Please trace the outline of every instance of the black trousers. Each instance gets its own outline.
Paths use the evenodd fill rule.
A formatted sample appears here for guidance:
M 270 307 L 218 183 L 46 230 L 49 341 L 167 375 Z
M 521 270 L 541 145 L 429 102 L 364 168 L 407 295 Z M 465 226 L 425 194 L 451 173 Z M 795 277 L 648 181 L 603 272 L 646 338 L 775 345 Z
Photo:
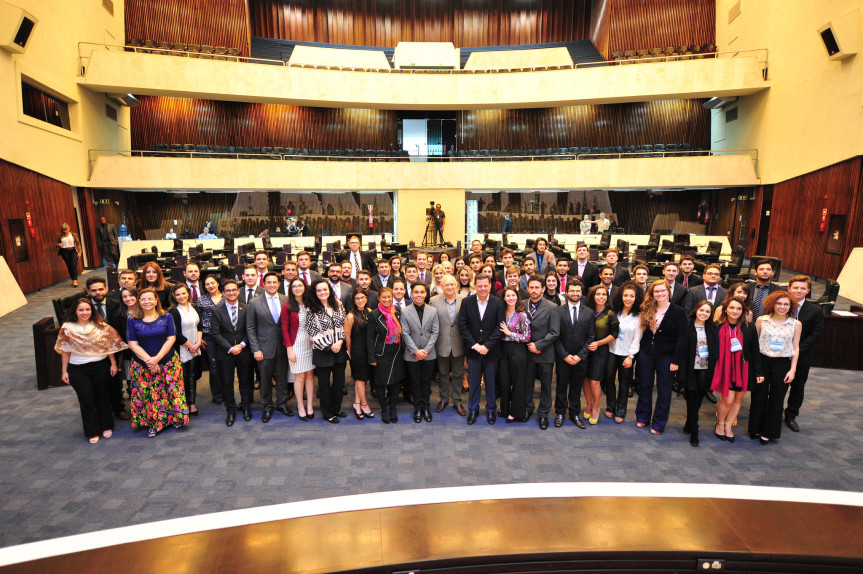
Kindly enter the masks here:
M 609 353 L 606 376 L 603 381 L 603 385 L 606 396 L 606 409 L 614 413 L 615 417 L 625 418 L 628 404 L 628 391 L 633 382 L 634 366 L 627 368 L 622 365 L 628 356 L 617 355 L 613 353 Z M 617 378 L 617 386 L 614 385 Z
M 183 375 L 184 391 L 187 404 L 189 406 L 195 405 L 196 397 L 196 391 L 197 381 L 195 377 L 194 358 L 191 361 L 181 363 Z
M 535 381 L 538 377 L 540 381 L 540 399 L 538 411 L 541 416 L 547 416 L 551 409 L 552 404 L 551 397 L 551 389 L 552 375 L 554 368 L 554 363 L 537 363 L 530 357 L 527 362 L 527 376 L 525 392 L 526 413 L 528 417 L 533 414 L 534 408 L 533 397 L 535 390 Z
M 435 360 L 412 361 L 406 362 L 407 369 L 410 377 L 411 393 L 415 410 L 430 410 L 431 380 L 434 368 Z
M 114 421 L 109 398 L 110 363 L 108 358 L 99 361 L 79 365 L 69 364 L 67 369 L 70 383 L 78 397 L 84 433 L 87 438 L 98 436 L 104 431 L 114 429 Z
M 795 418 L 799 416 L 799 412 L 804 400 L 804 388 L 808 378 L 811 365 L 798 363 L 794 379 L 790 384 L 790 388 L 785 415 L 789 417 Z
M 253 382 L 250 369 L 251 355 L 245 352 L 238 355 L 225 354 L 218 360 L 222 386 L 222 394 L 227 412 L 236 412 L 237 408 L 234 392 L 234 374 L 236 369 L 239 385 L 240 401 L 246 405 L 251 405 L 252 400 Z
M 75 248 L 60 248 L 60 255 L 66 266 L 71 280 L 76 281 L 78 276 L 78 254 Z
M 397 407 L 399 400 L 399 396 L 400 383 L 388 385 L 375 385 L 376 395 L 381 408 L 382 420 L 387 421 L 397 416 Z
M 325 419 L 329 419 L 341 412 L 342 392 L 345 382 L 345 373 L 346 363 L 335 363 L 329 367 L 315 367 L 315 374 L 318 378 L 320 407 L 322 415 Z
M 122 353 L 115 353 L 115 359 L 118 366 L 118 370 L 117 374 L 109 379 L 108 388 L 110 402 L 112 411 L 115 415 L 120 413 L 126 409 L 123 394 L 123 381 L 125 373 L 123 371 L 124 358 Z
M 223 386 L 221 382 L 221 377 L 217 355 L 218 351 L 218 347 L 214 339 L 211 335 L 205 333 L 202 338 L 206 344 L 206 356 L 208 363 L 210 386 L 212 397 L 214 401 L 219 402 L 224 401 L 223 394 Z
M 709 369 L 701 369 L 693 371 L 696 378 L 695 385 L 690 384 L 685 393 L 687 412 L 687 423 L 690 429 L 694 428 L 698 429 L 699 417 L 699 413 L 705 394 L 705 389 L 709 389 L 710 382 L 708 379 Z
M 525 413 L 525 387 L 527 383 L 527 364 L 529 360 L 526 343 L 511 341 L 503 341 L 504 357 L 499 361 L 497 377 L 500 389 L 500 411 L 504 417 L 511 415 L 516 418 L 522 418 Z
M 568 408 L 570 416 L 581 416 L 581 396 L 584 379 L 586 378 L 588 362 L 583 360 L 576 365 L 571 365 L 562 360 L 557 363 L 557 381 L 555 401 L 555 414 L 561 415 L 565 416 Z
M 751 402 L 748 429 L 749 434 L 759 434 L 763 437 L 773 439 L 781 438 L 782 418 L 784 401 L 789 385 L 784 382 L 784 378 L 790 369 L 791 359 L 787 357 L 772 358 L 762 355 L 761 358 L 765 379 L 762 383 L 751 385 Z

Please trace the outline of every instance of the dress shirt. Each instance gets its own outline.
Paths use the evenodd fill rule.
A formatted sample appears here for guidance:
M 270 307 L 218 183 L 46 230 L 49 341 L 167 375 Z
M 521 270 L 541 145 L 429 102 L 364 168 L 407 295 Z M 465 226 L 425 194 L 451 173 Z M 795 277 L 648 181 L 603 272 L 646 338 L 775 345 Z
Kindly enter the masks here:
M 390 275 L 385 276 L 379 275 L 379 279 L 383 287 L 388 287 L 388 282 Z
M 245 288 L 245 302 L 248 303 L 255 295 L 255 288 L 251 288 L 247 286 Z
M 711 304 L 715 304 L 716 294 L 717 293 L 718 285 L 710 286 L 706 284 L 704 286 L 707 299 Z
M 583 277 L 584 272 L 586 265 L 588 262 L 587 260 L 583 263 L 579 261 L 577 262 L 578 268 L 578 275 L 579 277 Z
M 449 318 L 451 323 L 455 323 L 457 312 L 456 314 L 457 300 L 458 300 L 456 296 L 451 302 L 445 298 L 444 299 L 447 306 L 447 310 Z
M 341 297 L 341 287 L 340 285 L 341 281 L 338 281 L 335 283 L 330 282 L 330 286 L 333 292 L 336 299 L 340 299 Z
M 639 351 L 640 343 L 643 333 L 640 327 L 640 317 L 636 314 L 632 314 L 622 315 L 618 315 L 619 327 L 619 337 L 609 344 L 611 354 L 619 356 L 635 356 Z
M 571 318 L 573 315 L 573 309 L 577 310 L 576 311 L 576 315 L 575 319 L 577 322 L 577 319 L 580 315 L 580 303 L 578 304 L 572 304 L 570 301 L 568 304 L 568 311 Z
M 300 270 L 299 274 L 300 276 L 307 285 L 310 285 L 310 278 L 308 270 Z
M 483 301 L 477 297 L 477 301 L 479 314 L 481 321 L 484 317 L 484 315 L 488 304 L 489 298 Z
M 278 294 L 274 296 L 267 294 L 266 296 L 269 308 L 274 320 L 277 324 L 279 322 L 280 312 L 281 305 L 279 299 Z

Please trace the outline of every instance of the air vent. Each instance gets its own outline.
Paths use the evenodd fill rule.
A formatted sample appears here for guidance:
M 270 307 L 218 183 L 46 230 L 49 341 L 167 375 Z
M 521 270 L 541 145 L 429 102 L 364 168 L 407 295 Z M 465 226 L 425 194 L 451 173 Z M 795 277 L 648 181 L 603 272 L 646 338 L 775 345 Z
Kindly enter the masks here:
M 737 120 L 738 116 L 738 107 L 734 106 L 736 107 L 726 110 L 725 115 L 725 119 L 726 123 L 728 123 Z
M 105 106 L 106 116 L 110 119 L 116 122 L 118 119 L 118 113 L 117 109 L 110 105 L 106 104 Z

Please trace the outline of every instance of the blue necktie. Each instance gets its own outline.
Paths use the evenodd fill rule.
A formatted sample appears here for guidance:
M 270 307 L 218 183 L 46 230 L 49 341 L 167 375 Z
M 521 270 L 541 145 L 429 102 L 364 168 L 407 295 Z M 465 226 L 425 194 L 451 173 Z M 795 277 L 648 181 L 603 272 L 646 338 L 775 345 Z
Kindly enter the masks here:
M 276 297 L 268 297 L 271 313 L 275 323 L 279 323 L 279 311 L 278 306 L 276 303 Z

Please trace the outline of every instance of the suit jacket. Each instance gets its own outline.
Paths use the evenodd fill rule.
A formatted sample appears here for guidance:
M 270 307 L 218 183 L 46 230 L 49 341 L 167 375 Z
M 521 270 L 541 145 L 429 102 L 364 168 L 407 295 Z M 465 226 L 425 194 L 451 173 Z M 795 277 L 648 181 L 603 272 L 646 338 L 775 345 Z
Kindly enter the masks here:
M 464 345 L 463 338 L 458 327 L 458 316 L 463 302 L 464 296 L 456 295 L 456 316 L 454 320 L 450 322 L 445 296 L 442 294 L 431 298 L 429 304 L 434 307 L 437 311 L 439 330 L 438 338 L 436 344 L 436 352 L 437 356 L 446 357 L 462 357 L 464 354 Z
M 401 321 L 405 346 L 404 359 L 408 362 L 418 362 L 414 354 L 419 348 L 428 352 L 427 360 L 436 359 L 436 343 L 439 336 L 439 323 L 437 309 L 430 305 L 424 304 L 422 321 L 420 321 L 417 309 L 414 305 L 407 307 L 401 316 Z
M 375 273 L 376 271 L 376 267 L 372 255 L 367 251 L 361 251 L 359 252 L 360 268 Z M 354 263 L 350 249 L 346 249 L 338 253 L 337 260 L 340 264 L 346 260 Z
M 822 311 L 819 305 L 810 301 L 804 301 L 798 312 L 797 319 L 802 323 L 802 327 L 799 345 L 799 353 L 798 364 L 811 365 L 814 360 L 814 355 L 813 350 L 823 334 L 824 318 Z
M 763 295 L 762 302 L 762 315 L 763 313 L 763 304 L 767 297 L 774 292 L 781 289 L 781 287 L 773 282 L 769 282 L 767 286 L 767 292 Z M 754 306 L 755 297 L 756 293 L 756 286 L 757 282 L 747 284 L 747 288 L 749 295 L 750 306 Z M 753 309 L 753 321 L 759 317 L 754 315 L 754 307 Z
M 289 294 L 286 290 L 285 283 L 286 283 L 283 277 L 282 277 L 279 284 L 278 293 L 279 293 L 283 295 L 287 295 Z
M 471 347 L 477 344 L 481 344 L 488 348 L 489 352 L 485 357 L 491 360 L 501 359 L 502 353 L 500 342 L 503 334 L 499 327 L 500 323 L 505 320 L 505 306 L 502 300 L 489 296 L 484 316 L 480 318 L 477 295 L 475 294 L 469 296 L 462 301 L 461 308 L 458 315 L 458 326 L 464 342 L 466 358 L 477 359 L 483 357 Z
M 694 272 L 690 274 L 688 288 L 691 289 L 695 287 L 704 283 L 703 279 Z M 682 285 L 684 277 L 682 273 L 676 277 L 676 282 Z
M 588 345 L 595 340 L 595 312 L 582 302 L 579 306 L 578 321 L 573 325 L 569 304 L 563 305 L 556 309 L 559 315 L 560 334 L 555 343 L 556 357 L 559 362 L 569 355 L 578 355 L 582 361 L 586 361 L 589 355 Z
M 248 287 L 244 282 L 240 288 L 240 293 L 239 300 L 242 302 L 247 304 L 251 302 L 251 299 L 247 299 L 247 291 Z M 260 287 L 256 286 L 252 299 L 266 292 Z
M 247 305 L 238 300 L 237 322 L 236 326 L 232 326 L 226 300 L 222 300 L 213 310 L 211 316 L 211 336 L 218 346 L 217 358 L 224 358 L 232 347 L 238 344 L 247 343 L 241 354 L 250 354 L 247 337 Z
M 684 306 L 686 297 L 688 293 L 688 289 L 683 287 L 682 284 L 678 283 L 675 281 L 672 287 L 673 291 L 671 294 L 671 302 L 677 305 L 682 307 Z
M 559 308 L 560 307 L 543 298 L 538 302 L 535 314 L 531 314 L 531 308 L 532 302 L 528 299 L 523 301 L 526 312 L 531 322 L 531 340 L 541 352 L 540 354 L 528 353 L 535 363 L 555 363 L 555 345 L 560 333 L 560 319 Z
M 370 289 L 377 292 L 384 286 L 378 274 L 374 274 L 372 278 Z M 392 274 L 388 276 L 387 287 L 392 287 L 393 281 L 395 278 Z
M 613 286 L 620 286 L 626 281 L 631 280 L 631 275 L 628 267 L 623 264 L 619 263 L 618 264 L 615 269 L 615 273 L 612 282 Z
M 536 274 L 543 276 L 551 269 L 555 269 L 556 265 L 556 259 L 553 253 L 548 248 L 543 256 L 542 267 L 539 266 L 537 255 L 535 251 L 528 254 L 525 258 L 533 259 L 537 263 L 536 268 Z
M 116 228 L 113 224 L 107 222 L 107 232 L 110 243 L 115 246 L 118 244 L 118 237 L 117 233 Z M 102 230 L 102 226 L 101 221 L 97 226 L 96 230 L 98 242 L 103 244 Z
M 643 334 L 640 345 L 639 353 L 648 353 L 655 357 L 671 357 L 673 363 L 679 366 L 684 365 L 684 361 L 689 359 L 685 356 L 688 339 L 688 325 L 687 314 L 681 307 L 671 304 L 667 310 L 655 333 L 650 329 L 646 329 Z
M 106 296 L 103 300 L 105 307 L 105 319 L 107 323 L 111 318 L 121 307 L 125 307 L 120 299 L 109 298 L 106 294 Z M 92 298 L 86 297 L 93 302 Z M 165 310 L 167 311 L 167 307 Z
M 274 359 L 278 351 L 285 352 L 281 324 L 273 319 L 266 295 L 254 298 L 247 306 L 247 338 L 253 354 L 260 351 L 264 353 L 264 359 Z M 280 312 L 288 298 L 283 295 L 277 293 L 278 305 Z
M 309 280 L 308 283 L 309 285 L 314 281 L 321 277 L 320 273 L 318 273 L 309 269 L 307 272 L 309 276 Z M 302 275 L 302 271 L 298 269 L 298 277 L 303 278 Z
M 684 305 L 687 316 L 699 301 L 707 299 L 705 284 L 702 284 L 689 289 Z M 718 285 L 714 302 L 714 308 L 726 298 L 727 290 Z
M 585 291 L 600 283 L 598 267 L 594 264 L 588 261 L 584 269 L 581 279 L 585 286 Z M 570 261 L 570 265 L 569 276 L 578 277 L 578 260 Z
M 425 271 L 425 276 L 423 282 L 428 287 L 431 283 L 432 278 L 433 280 L 433 275 L 432 271 L 429 269 Z M 419 283 L 419 279 L 418 277 L 418 281 Z
M 340 291 L 340 296 L 337 298 L 341 301 L 347 313 L 353 308 L 352 299 L 353 290 L 350 285 L 344 282 L 340 281 L 339 287 Z

